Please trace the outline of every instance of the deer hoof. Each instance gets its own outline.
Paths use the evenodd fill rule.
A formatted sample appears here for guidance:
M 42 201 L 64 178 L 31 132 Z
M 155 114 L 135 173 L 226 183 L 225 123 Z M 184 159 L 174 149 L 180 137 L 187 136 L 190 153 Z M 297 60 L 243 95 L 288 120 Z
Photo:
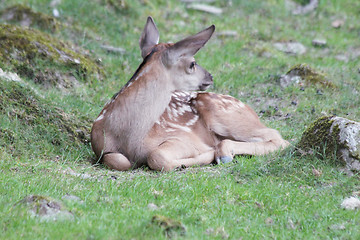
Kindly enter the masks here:
M 228 156 L 223 156 L 221 157 L 216 157 L 216 163 L 218 164 L 222 164 L 220 163 L 225 164 L 231 162 L 232 162 L 233 158 Z

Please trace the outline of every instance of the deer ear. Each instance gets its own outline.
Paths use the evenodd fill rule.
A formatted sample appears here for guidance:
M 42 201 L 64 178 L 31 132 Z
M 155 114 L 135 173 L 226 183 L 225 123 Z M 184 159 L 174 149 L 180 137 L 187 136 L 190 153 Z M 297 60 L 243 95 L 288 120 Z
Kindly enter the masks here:
M 141 51 L 141 54 L 142 58 L 145 58 L 147 54 L 149 54 L 150 51 L 154 45 L 158 44 L 159 40 L 159 32 L 153 19 L 151 16 L 149 16 L 146 23 L 143 31 L 140 38 L 139 43 Z
M 204 30 L 192 36 L 186 38 L 176 43 L 172 46 L 167 49 L 163 54 L 162 59 L 165 66 L 169 66 L 175 64 L 179 59 L 180 58 L 185 56 L 186 57 L 193 56 L 198 52 L 201 47 L 203 47 L 210 38 L 215 30 L 215 26 L 213 25 Z

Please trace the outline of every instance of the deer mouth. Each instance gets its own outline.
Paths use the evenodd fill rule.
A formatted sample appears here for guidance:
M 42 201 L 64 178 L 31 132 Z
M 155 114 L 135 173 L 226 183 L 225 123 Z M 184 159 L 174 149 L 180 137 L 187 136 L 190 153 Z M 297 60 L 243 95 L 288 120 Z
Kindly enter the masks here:
M 204 91 L 208 89 L 212 84 L 212 82 L 207 82 L 209 83 L 203 83 L 203 84 L 199 86 L 199 90 Z
M 209 88 L 213 83 L 213 78 L 211 74 L 209 73 L 207 73 L 207 75 L 203 82 L 199 87 L 199 90 L 203 91 Z

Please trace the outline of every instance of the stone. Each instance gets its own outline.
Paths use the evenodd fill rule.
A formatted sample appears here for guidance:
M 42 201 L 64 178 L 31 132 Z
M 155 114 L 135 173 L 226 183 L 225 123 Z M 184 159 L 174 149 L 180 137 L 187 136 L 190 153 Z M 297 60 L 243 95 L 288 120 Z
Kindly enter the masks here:
M 295 15 L 303 15 L 309 13 L 313 11 L 318 7 L 319 1 L 320 0 L 310 0 L 309 3 L 303 6 L 301 5 L 297 6 L 297 8 L 291 12 Z
M 124 49 L 120 47 L 116 47 L 108 45 L 101 45 L 100 47 L 110 53 L 123 54 L 126 52 L 125 49 Z
M 46 221 L 73 220 L 73 214 L 69 211 L 59 202 L 49 197 L 38 195 L 29 195 L 19 202 L 25 204 L 29 209 L 30 214 L 35 217 L 39 217 L 41 220 Z
M 152 217 L 151 223 L 154 225 L 161 227 L 164 231 L 165 235 L 170 238 L 178 236 L 184 236 L 186 233 L 186 229 L 184 225 L 179 221 L 169 218 L 165 216 L 157 215 L 156 215 Z
M 221 15 L 223 11 L 221 8 L 216 7 L 209 5 L 201 4 L 197 4 L 193 3 L 195 4 L 191 4 L 186 8 L 191 9 L 201 11 L 208 13 L 217 15 Z
M 148 207 L 149 210 L 154 210 L 152 211 L 157 210 L 160 208 L 156 205 L 157 204 L 152 203 L 149 203 L 147 207 Z
M 325 47 L 327 43 L 328 42 L 324 39 L 316 39 L 312 40 L 312 45 L 316 47 Z
M 344 25 L 345 21 L 344 23 L 344 20 L 338 19 L 334 21 L 331 23 L 331 24 L 333 28 L 339 28 Z
M 290 69 L 285 75 L 281 75 L 279 79 L 280 86 L 284 88 L 296 84 L 304 83 L 301 81 L 305 81 L 305 83 L 310 84 L 320 84 L 327 87 L 333 87 L 333 84 L 328 80 L 324 74 L 318 71 L 317 71 L 307 64 L 297 64 L 290 68 Z
M 334 116 L 323 116 L 318 119 L 307 128 L 304 132 L 301 139 L 297 145 L 300 153 L 307 154 L 312 154 L 314 153 L 319 156 L 332 158 L 335 155 L 338 163 L 345 165 L 345 168 L 352 171 L 360 171 L 360 123 L 345 118 Z
M 278 50 L 288 54 L 297 55 L 301 55 L 305 53 L 306 53 L 306 47 L 302 44 L 298 42 L 277 42 L 279 43 L 274 43 L 274 45 L 273 46 Z
M 344 199 L 342 203 L 341 202 L 341 207 L 343 207 L 345 209 L 351 210 L 360 209 L 360 199 L 357 197 L 350 197 L 345 199 Z

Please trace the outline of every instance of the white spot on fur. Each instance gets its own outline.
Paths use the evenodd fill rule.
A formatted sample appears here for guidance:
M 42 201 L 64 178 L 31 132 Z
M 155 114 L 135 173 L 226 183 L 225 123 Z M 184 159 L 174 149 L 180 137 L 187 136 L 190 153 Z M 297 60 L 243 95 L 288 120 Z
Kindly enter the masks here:
M 179 115 L 182 115 L 186 112 L 192 112 L 191 107 L 187 104 L 186 103 L 182 104 L 179 108 L 176 109 Z
M 186 126 L 191 126 L 195 124 L 199 118 L 199 116 L 197 115 L 195 115 L 194 118 L 193 118 L 186 123 Z
M 237 104 L 238 106 L 239 107 L 241 108 L 245 107 L 245 104 L 240 101 L 239 100 Z
M 174 123 L 168 122 L 168 125 L 173 128 L 181 130 L 187 132 L 191 132 L 191 129 L 190 128 L 186 126 L 182 126 Z
M 201 107 L 205 106 L 203 105 L 205 104 L 201 101 L 197 101 L 197 104 Z
M 174 132 L 177 130 L 173 128 L 167 128 L 166 127 L 165 132 L 169 133 L 170 132 Z
M 105 114 L 107 110 L 105 108 L 102 112 L 95 121 L 95 122 L 98 121 L 102 120 L 104 118 L 104 114 Z

